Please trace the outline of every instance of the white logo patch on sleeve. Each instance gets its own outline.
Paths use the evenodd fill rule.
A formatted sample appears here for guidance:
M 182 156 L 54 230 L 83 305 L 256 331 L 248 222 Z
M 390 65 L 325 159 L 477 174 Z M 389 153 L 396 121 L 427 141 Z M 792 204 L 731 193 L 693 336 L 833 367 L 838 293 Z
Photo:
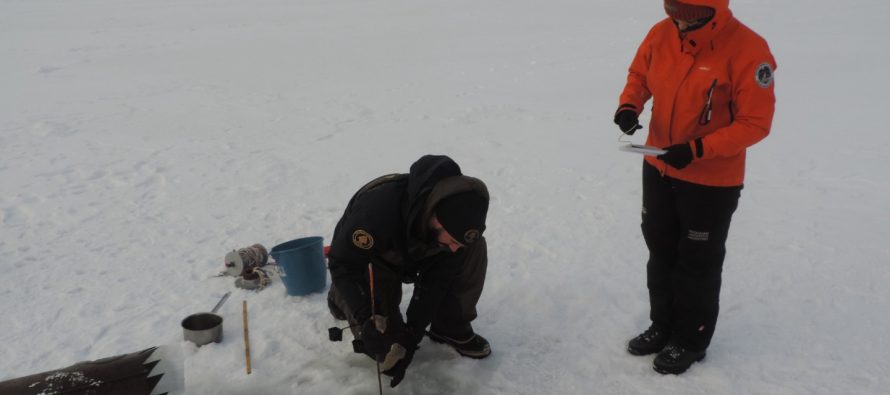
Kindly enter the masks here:
M 769 63 L 764 62 L 759 65 L 756 69 L 755 75 L 755 79 L 761 88 L 766 88 L 770 87 L 773 83 L 773 69 Z

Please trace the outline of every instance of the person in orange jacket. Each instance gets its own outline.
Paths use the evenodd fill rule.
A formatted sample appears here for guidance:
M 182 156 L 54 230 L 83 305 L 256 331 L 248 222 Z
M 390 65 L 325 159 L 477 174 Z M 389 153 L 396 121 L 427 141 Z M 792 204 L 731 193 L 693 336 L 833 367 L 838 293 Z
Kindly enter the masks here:
M 650 97 L 653 101 L 646 145 L 665 148 L 665 154 L 644 157 L 642 231 L 650 254 L 647 264 L 647 286 L 649 291 L 651 327 L 628 342 L 628 351 L 636 356 L 657 353 L 653 366 L 660 373 L 680 374 L 704 357 L 713 335 L 718 315 L 722 268 L 726 250 L 725 245 L 732 216 L 737 206 L 744 179 L 746 149 L 766 137 L 770 131 L 775 103 L 773 76 L 776 64 L 765 40 L 735 18 L 729 8 L 727 0 L 664 0 L 664 7 L 668 17 L 653 26 L 641 44 L 630 66 L 626 85 L 620 97 L 614 120 L 623 133 L 630 135 L 642 127 L 637 119 Z

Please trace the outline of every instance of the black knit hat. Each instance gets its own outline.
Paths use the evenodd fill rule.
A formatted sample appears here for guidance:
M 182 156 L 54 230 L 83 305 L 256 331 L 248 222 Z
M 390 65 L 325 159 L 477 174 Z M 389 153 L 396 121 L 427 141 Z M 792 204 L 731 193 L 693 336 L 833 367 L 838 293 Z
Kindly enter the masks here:
M 488 207 L 488 200 L 478 194 L 471 192 L 465 192 L 447 197 L 439 202 L 435 208 L 436 217 L 443 227 L 454 239 L 463 244 L 468 245 L 474 243 L 481 235 L 485 228 L 485 223 Z

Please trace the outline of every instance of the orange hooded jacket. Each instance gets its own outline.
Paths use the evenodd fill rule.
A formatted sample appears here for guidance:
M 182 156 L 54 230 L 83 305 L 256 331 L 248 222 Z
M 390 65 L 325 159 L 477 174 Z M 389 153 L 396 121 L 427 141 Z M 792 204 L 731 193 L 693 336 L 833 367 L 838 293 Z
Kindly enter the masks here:
M 682 170 L 678 170 L 651 156 L 644 158 L 664 175 L 698 184 L 714 186 L 741 186 L 744 178 L 746 148 L 756 143 L 768 135 L 772 121 L 775 102 L 773 76 L 776 64 L 765 40 L 733 17 L 726 0 L 683 0 L 685 4 L 706 6 L 715 9 L 714 17 L 704 26 L 681 35 L 670 17 L 656 24 L 650 31 L 640 46 L 630 67 L 627 83 L 620 97 L 619 111 L 629 108 L 640 114 L 649 98 L 653 98 L 647 145 L 662 147 L 689 142 L 694 160 Z

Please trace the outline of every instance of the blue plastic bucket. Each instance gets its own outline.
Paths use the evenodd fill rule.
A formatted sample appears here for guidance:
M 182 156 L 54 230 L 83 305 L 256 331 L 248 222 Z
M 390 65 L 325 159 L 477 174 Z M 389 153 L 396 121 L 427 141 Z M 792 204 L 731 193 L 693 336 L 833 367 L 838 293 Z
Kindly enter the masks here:
M 323 251 L 323 238 L 319 236 L 295 239 L 278 245 L 272 248 L 270 254 L 282 270 L 281 276 L 289 296 L 300 296 L 322 291 L 325 287 L 327 271 Z

